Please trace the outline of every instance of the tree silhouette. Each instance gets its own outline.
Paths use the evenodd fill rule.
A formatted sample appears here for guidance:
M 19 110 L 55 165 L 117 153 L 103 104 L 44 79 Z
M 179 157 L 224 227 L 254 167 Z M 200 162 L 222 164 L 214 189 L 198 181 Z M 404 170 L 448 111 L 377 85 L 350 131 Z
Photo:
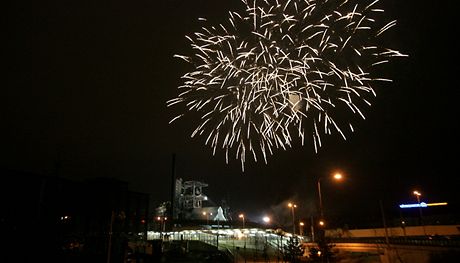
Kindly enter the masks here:
M 299 257 L 303 255 L 303 251 L 301 242 L 300 242 L 298 237 L 291 237 L 287 243 L 284 247 L 284 251 L 283 253 L 284 259 L 288 261 L 289 262 L 299 262 Z

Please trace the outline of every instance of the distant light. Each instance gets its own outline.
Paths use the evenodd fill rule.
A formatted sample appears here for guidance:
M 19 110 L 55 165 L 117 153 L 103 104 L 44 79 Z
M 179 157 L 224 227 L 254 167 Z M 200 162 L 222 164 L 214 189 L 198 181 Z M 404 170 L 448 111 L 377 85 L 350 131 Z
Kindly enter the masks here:
M 334 174 L 333 178 L 334 176 L 334 179 L 339 180 L 343 179 L 343 176 L 339 173 L 335 173 L 337 174 Z
M 270 218 L 268 216 L 264 216 L 266 217 L 263 217 L 263 221 L 266 223 L 269 223 L 270 222 Z
M 398 206 L 401 208 L 416 208 L 420 207 L 424 208 L 430 206 L 441 206 L 449 204 L 446 202 L 433 203 L 429 203 L 421 202 L 422 203 L 410 204 L 402 204 Z

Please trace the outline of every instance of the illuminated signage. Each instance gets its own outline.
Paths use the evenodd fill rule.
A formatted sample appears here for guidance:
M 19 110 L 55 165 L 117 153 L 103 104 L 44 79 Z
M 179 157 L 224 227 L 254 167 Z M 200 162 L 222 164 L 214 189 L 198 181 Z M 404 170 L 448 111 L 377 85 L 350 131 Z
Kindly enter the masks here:
M 422 203 L 410 204 L 402 204 L 398 206 L 401 208 L 419 208 L 417 207 L 424 208 L 430 206 L 440 206 L 447 205 L 447 202 L 434 203 L 430 203 L 420 202 Z

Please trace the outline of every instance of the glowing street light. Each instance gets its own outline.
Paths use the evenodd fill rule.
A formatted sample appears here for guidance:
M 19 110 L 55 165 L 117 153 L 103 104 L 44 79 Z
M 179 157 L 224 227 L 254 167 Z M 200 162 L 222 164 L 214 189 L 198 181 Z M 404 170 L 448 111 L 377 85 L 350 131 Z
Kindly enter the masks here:
M 320 226 L 323 227 L 325 226 L 325 221 L 324 220 L 320 220 L 319 223 Z
M 240 217 L 242 219 L 243 227 L 242 227 L 244 230 L 245 226 L 245 218 L 244 214 L 239 214 L 239 219 Z
M 324 216 L 322 199 L 321 188 L 321 181 L 322 177 L 319 177 L 317 181 L 317 186 L 319 202 L 319 206 L 320 218 L 318 223 L 320 228 L 322 229 L 324 228 L 326 223 L 325 224 Z M 339 173 L 335 173 L 332 177 L 335 181 L 342 181 L 343 179 L 343 175 Z M 320 239 L 323 239 L 324 237 L 324 231 L 320 231 Z M 312 232 L 314 232 L 313 230 L 312 228 Z
M 303 236 L 303 228 L 305 224 L 303 222 L 299 222 L 299 232 L 300 236 Z
M 202 214 L 205 216 L 206 216 L 207 223 L 205 224 L 209 225 L 209 216 L 211 215 L 212 217 L 212 213 L 203 212 Z
M 419 208 L 420 221 L 420 225 L 422 226 L 424 233 L 425 236 L 426 234 L 426 232 L 425 227 L 423 221 L 422 209 L 420 208 L 422 208 L 420 198 L 421 194 L 422 195 L 420 191 L 416 190 L 414 190 L 413 193 L 416 197 Z
M 268 222 L 269 224 L 271 220 L 270 217 L 266 216 L 264 216 L 263 219 L 264 222 L 268 224 Z
M 165 226 L 167 219 L 167 217 L 163 216 L 159 216 L 155 219 L 157 219 L 158 222 L 159 220 L 160 226 L 160 235 L 162 235 L 162 232 L 165 232 Z
M 342 174 L 338 173 L 334 174 L 333 178 L 338 181 L 342 180 L 343 178 Z
M 320 177 L 317 181 L 318 194 L 319 200 L 320 220 L 324 220 L 323 207 L 322 199 L 321 188 L 321 181 L 322 177 Z M 336 173 L 333 175 L 333 179 L 337 181 L 341 181 L 343 178 L 342 174 L 338 173 Z
M 295 214 L 294 209 L 297 208 L 297 205 L 292 203 L 288 203 L 288 207 L 291 208 L 292 217 L 293 223 L 292 221 L 293 225 L 293 234 L 294 236 L 296 232 L 295 223 Z

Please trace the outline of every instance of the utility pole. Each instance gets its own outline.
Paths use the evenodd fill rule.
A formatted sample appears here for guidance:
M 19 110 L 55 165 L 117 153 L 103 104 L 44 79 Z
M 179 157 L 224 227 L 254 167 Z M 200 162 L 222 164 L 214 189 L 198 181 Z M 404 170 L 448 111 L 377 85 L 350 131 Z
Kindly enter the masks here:
M 176 170 L 175 172 L 176 164 L 176 157 L 175 153 L 173 153 L 172 158 L 172 163 L 171 182 L 171 190 L 170 203 L 170 207 L 169 216 L 171 220 L 171 223 L 174 219 L 174 210 L 175 203 L 174 201 L 175 197 L 176 179 L 176 174 L 175 176 Z
M 315 222 L 314 224 L 314 219 L 312 215 L 311 217 L 311 234 L 312 242 L 315 242 L 315 232 L 314 234 L 315 230 L 314 226 Z
M 380 198 L 379 203 L 381 212 L 382 220 L 383 225 L 385 233 L 385 240 L 388 247 L 389 244 L 388 230 L 387 227 L 385 217 L 383 205 L 382 201 Z
M 111 255 L 112 239 L 113 224 L 115 215 L 115 213 L 112 209 L 111 215 L 109 227 L 108 240 L 107 257 L 107 263 L 110 263 L 111 259 Z

